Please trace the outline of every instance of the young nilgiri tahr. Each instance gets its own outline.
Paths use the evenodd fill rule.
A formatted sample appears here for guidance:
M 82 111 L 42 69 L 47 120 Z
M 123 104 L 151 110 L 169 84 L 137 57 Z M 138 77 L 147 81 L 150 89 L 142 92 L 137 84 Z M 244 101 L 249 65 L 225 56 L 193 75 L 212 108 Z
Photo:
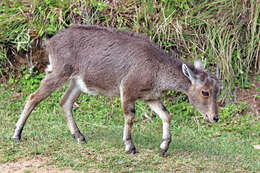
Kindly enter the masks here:
M 19 120 L 16 124 L 13 139 L 20 141 L 23 127 L 30 114 L 36 106 L 53 92 L 69 81 L 70 83 L 60 102 L 60 105 L 66 118 L 68 126 L 73 136 L 79 141 L 85 141 L 85 138 L 77 126 L 72 115 L 72 110 L 73 104 L 82 92 L 95 95 L 117 96 L 121 98 L 121 102 L 125 120 L 123 139 L 125 146 L 125 150 L 129 153 L 135 153 L 136 149 L 131 137 L 131 130 L 135 113 L 135 104 L 136 100 L 140 99 L 147 103 L 153 111 L 159 115 L 163 122 L 163 131 L 162 140 L 159 150 L 163 155 L 167 151 L 171 141 L 170 124 L 171 118 L 169 113 L 160 100 L 163 91 L 172 90 L 181 91 L 188 95 L 190 103 L 203 115 L 205 120 L 211 123 L 218 122 L 217 96 L 219 91 L 219 82 L 217 78 L 204 71 L 201 61 L 197 60 L 193 65 L 188 65 L 184 61 L 173 56 L 168 56 L 161 50 L 147 37 L 130 31 L 123 31 L 95 26 L 75 25 L 60 32 L 47 41 L 46 46 L 49 56 L 50 65 L 46 68 L 46 77 L 42 80 L 39 89 L 29 96 Z

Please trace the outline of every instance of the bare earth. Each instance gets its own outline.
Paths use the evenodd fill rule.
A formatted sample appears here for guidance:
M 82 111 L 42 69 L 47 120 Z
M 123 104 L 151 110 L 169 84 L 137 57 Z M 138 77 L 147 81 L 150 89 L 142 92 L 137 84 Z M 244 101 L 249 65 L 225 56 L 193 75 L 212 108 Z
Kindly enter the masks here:
M 48 165 L 47 163 L 48 163 L 46 158 L 41 158 L 41 156 L 37 156 L 30 160 L 24 160 L 22 159 L 15 162 L 11 162 L 3 164 L 0 164 L 0 173 L 22 173 L 27 172 L 34 173 L 39 172 L 44 173 L 48 172 L 49 173 L 79 173 L 79 171 L 75 171 L 69 168 L 64 168 L 62 169 L 52 165 Z
M 239 89 L 236 94 L 237 96 L 237 101 L 242 101 L 247 103 L 249 109 L 248 110 L 248 111 L 251 115 L 258 116 L 259 121 L 260 119 L 260 98 L 258 97 L 256 97 L 260 94 L 257 90 L 257 88 L 260 88 L 260 82 L 253 78 L 256 76 L 252 75 L 250 78 L 251 82 L 251 85 L 249 89 Z

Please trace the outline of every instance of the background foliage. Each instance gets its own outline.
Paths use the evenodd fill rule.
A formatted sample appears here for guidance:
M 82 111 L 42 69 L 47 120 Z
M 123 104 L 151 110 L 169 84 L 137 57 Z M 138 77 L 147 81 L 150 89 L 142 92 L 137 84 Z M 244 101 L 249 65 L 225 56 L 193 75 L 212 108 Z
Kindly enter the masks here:
M 259 33 L 259 25 L 260 5 L 259 0 L 213 0 L 215 1 L 179 0 L 174 1 L 168 0 L 126 0 L 122 1 L 114 0 L 74 0 L 68 1 L 46 0 L 2 0 L 0 3 L 0 70 L 2 77 L 13 69 L 20 70 L 19 68 L 15 68 L 18 60 L 31 69 L 38 63 L 33 63 L 34 55 L 38 53 L 36 48 L 41 47 L 41 41 L 52 36 L 57 32 L 75 23 L 88 24 L 94 24 L 102 26 L 108 26 L 121 29 L 132 30 L 146 34 L 163 49 L 170 54 L 176 52 L 178 57 L 182 57 L 191 63 L 195 58 L 200 58 L 208 69 L 214 73 L 218 64 L 221 71 L 221 75 L 226 93 L 222 98 L 231 97 L 236 85 L 243 87 L 248 87 L 248 75 L 251 73 L 260 72 L 260 61 L 259 54 L 260 50 Z

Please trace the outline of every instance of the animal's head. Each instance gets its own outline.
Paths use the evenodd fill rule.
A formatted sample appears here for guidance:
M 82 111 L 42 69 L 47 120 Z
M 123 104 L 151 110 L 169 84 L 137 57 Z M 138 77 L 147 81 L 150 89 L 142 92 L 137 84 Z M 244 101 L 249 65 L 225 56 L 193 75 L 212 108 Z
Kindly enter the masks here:
M 189 98 L 190 104 L 194 106 L 203 116 L 206 121 L 212 123 L 219 121 L 218 114 L 217 98 L 220 90 L 220 84 L 218 78 L 218 73 L 217 71 L 217 76 L 212 76 L 208 73 L 204 71 L 203 66 L 200 60 L 196 60 L 194 63 L 194 68 L 190 68 L 185 64 L 182 65 L 182 70 L 185 76 L 190 80 L 191 84 L 188 90 L 187 94 Z

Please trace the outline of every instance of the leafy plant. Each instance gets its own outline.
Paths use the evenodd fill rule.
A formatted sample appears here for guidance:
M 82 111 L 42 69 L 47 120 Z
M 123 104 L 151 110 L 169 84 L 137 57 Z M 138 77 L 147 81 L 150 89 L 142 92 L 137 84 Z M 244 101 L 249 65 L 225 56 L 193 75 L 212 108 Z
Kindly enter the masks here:
M 27 68 L 26 70 L 23 66 L 22 69 L 22 75 L 21 73 L 22 78 L 19 81 L 20 88 L 19 86 L 18 90 L 24 91 L 23 92 L 27 91 L 34 92 L 39 86 L 41 80 L 42 80 L 44 76 L 45 75 L 40 73 L 40 75 L 37 71 L 33 71 L 31 74 Z

